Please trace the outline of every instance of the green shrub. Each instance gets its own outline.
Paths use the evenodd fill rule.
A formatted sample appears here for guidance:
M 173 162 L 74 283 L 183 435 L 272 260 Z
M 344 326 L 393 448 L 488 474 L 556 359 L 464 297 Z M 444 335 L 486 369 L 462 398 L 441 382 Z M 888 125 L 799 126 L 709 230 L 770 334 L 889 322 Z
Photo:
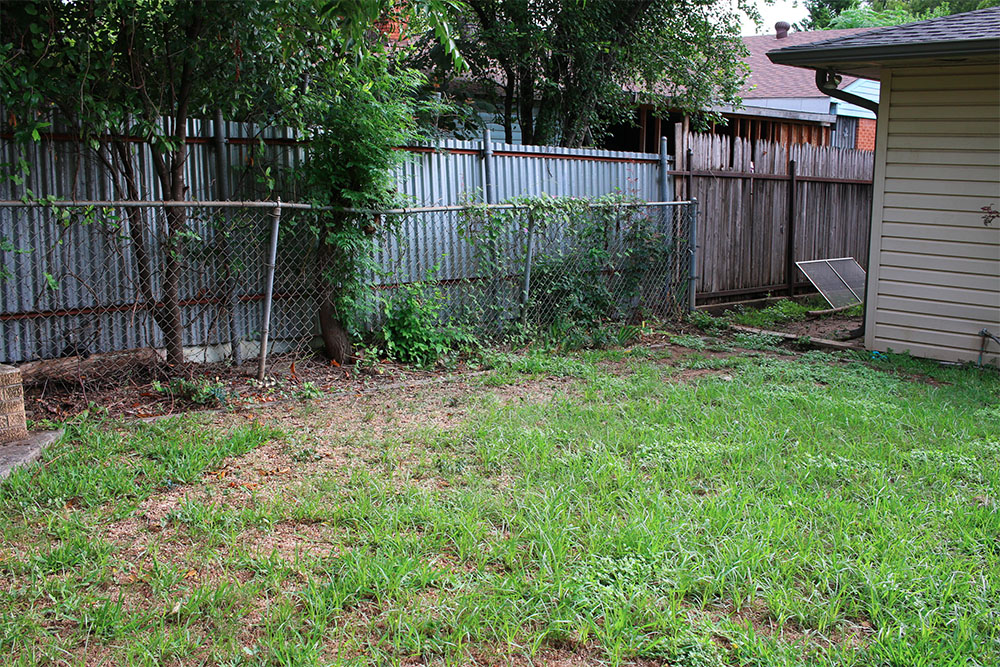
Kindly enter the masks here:
M 733 344 L 742 349 L 781 352 L 785 351 L 780 346 L 785 340 L 779 336 L 765 333 L 753 333 L 739 332 L 733 338 Z
M 707 345 L 705 341 L 701 337 L 688 334 L 682 334 L 680 335 L 672 336 L 670 339 L 671 344 L 697 350 L 702 350 L 706 349 Z
M 295 397 L 300 400 L 310 400 L 319 398 L 323 396 L 323 391 L 313 382 L 304 382 L 295 393 Z
M 706 333 L 713 335 L 717 335 L 721 333 L 729 327 L 729 323 L 724 318 L 717 318 L 703 311 L 695 311 L 690 313 L 688 317 L 689 322 Z
M 415 283 L 402 287 L 398 294 L 388 299 L 386 305 L 386 318 L 381 330 L 386 353 L 390 358 L 403 363 L 424 366 L 432 365 L 460 345 L 474 342 L 473 337 L 461 329 L 446 321 L 442 315 L 443 297 L 440 290 L 426 288 L 423 284 Z

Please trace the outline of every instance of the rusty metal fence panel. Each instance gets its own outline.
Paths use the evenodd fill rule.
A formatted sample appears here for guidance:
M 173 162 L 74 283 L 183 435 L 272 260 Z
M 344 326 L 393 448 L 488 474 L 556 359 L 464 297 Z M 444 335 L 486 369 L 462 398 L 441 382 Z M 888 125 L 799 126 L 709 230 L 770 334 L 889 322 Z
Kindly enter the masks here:
M 337 279 L 321 275 L 317 230 L 333 216 L 358 216 L 371 223 L 369 269 L 363 277 L 356 326 L 363 330 L 377 330 L 392 299 L 406 289 L 417 289 L 439 302 L 442 321 L 461 325 L 478 337 L 501 338 L 515 328 L 547 329 L 586 310 L 598 322 L 625 322 L 669 317 L 685 310 L 689 302 L 693 205 L 683 202 L 591 206 L 559 221 L 536 219 L 530 208 L 514 206 L 458 206 L 375 212 L 348 212 L 269 202 L 188 203 L 126 202 L 27 203 L 7 202 L 0 205 L 0 363 L 110 355 L 107 373 L 118 373 L 128 354 L 142 350 L 156 364 L 165 357 L 165 313 L 173 303 L 178 307 L 185 361 L 211 362 L 258 357 L 265 304 L 270 229 L 276 213 L 280 217 L 268 348 L 272 354 L 310 354 L 317 346 L 319 300 Z

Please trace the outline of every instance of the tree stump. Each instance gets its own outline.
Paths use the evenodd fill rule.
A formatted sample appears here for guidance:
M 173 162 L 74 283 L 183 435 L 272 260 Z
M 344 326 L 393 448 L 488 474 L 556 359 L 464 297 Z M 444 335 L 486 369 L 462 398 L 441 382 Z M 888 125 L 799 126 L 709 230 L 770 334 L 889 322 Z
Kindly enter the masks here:
M 23 394 L 20 371 L 14 367 L 0 364 L 0 444 L 7 443 L 27 438 L 26 422 L 24 408 Z

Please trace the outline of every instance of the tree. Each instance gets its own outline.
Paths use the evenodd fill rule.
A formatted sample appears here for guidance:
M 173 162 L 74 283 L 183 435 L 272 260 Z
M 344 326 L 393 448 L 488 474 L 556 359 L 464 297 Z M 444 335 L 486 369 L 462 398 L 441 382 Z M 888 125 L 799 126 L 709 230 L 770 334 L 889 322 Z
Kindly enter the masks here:
M 384 54 L 372 54 L 355 68 L 341 73 L 337 87 L 341 92 L 325 104 L 315 116 L 315 124 L 305 130 L 311 147 L 300 176 L 304 191 L 314 204 L 355 209 L 378 209 L 404 204 L 396 200 L 394 167 L 406 157 L 394 147 L 427 138 L 422 131 L 420 118 L 436 115 L 444 106 L 434 98 L 421 99 L 419 93 L 427 81 L 418 71 L 394 69 L 393 61 Z M 363 301 L 361 275 L 374 269 L 372 247 L 376 231 L 375 216 L 336 211 L 311 216 L 318 241 L 317 285 L 320 293 L 319 320 L 326 356 L 343 364 L 350 354 L 350 329 L 364 314 L 358 310 Z
M 890 8 L 879 10 L 867 6 L 863 7 L 859 6 L 846 10 L 835 17 L 828 25 L 828 29 L 837 29 L 892 26 L 949 15 L 949 7 L 947 3 L 930 10 L 917 14 L 906 8 Z
M 809 16 L 802 22 L 801 27 L 807 30 L 817 30 L 891 26 L 975 10 L 1000 4 L 999 0 L 807 0 L 805 5 L 809 11 Z
M 824 30 L 829 29 L 830 23 L 843 12 L 852 8 L 858 0 L 806 0 L 805 5 L 809 13 L 798 27 L 804 30 Z
M 35 142 L 56 117 L 73 126 L 115 178 L 119 195 L 131 200 L 147 198 L 153 193 L 139 192 L 139 148 L 132 138 L 140 137 L 153 162 L 162 199 L 184 200 L 187 119 L 211 116 L 218 108 L 230 119 L 257 122 L 261 127 L 281 122 L 312 135 L 348 91 L 356 96 L 371 60 L 382 58 L 376 22 L 394 8 L 392 0 L 329 1 L 325 0 L 7 0 L 0 5 L 0 102 L 18 141 Z M 127 208 L 128 227 L 136 258 L 139 293 L 164 336 L 168 364 L 183 363 L 181 311 L 179 289 L 182 268 L 181 245 L 188 229 L 185 208 L 165 207 L 164 271 L 161 287 L 154 282 L 146 215 L 140 208 Z M 432 29 L 439 44 L 454 55 L 454 47 L 445 18 L 451 0 L 414 0 L 405 6 L 412 23 Z M 22 159 L 16 179 L 23 179 L 28 164 Z M 321 200 L 337 199 L 326 191 L 315 194 Z M 397 88 L 401 96 L 411 89 Z M 389 76 L 384 66 L 377 73 Z
M 472 86 L 495 101 L 508 143 L 517 122 L 523 143 L 575 146 L 593 143 L 609 125 L 631 118 L 637 102 L 697 111 L 719 104 L 736 103 L 745 72 L 740 58 L 744 54 L 737 11 L 728 4 L 711 0 L 635 0 L 625 3 L 614 0 L 468 0 L 466 9 L 452 10 L 458 47 L 468 63 Z M 462 84 L 448 65 L 438 66 L 437 77 L 452 88 Z M 427 62 L 435 62 L 435 49 L 423 50 Z M 756 11 L 740 0 L 739 9 L 756 16 Z

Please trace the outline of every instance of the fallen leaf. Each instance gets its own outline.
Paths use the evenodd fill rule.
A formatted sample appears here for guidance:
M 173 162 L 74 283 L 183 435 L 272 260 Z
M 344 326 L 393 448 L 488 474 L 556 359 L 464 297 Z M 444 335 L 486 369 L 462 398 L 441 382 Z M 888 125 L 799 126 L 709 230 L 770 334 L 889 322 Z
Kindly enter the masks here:
M 196 569 L 190 569 L 186 573 L 185 572 L 184 579 L 189 579 L 194 577 L 197 576 L 198 572 Z

